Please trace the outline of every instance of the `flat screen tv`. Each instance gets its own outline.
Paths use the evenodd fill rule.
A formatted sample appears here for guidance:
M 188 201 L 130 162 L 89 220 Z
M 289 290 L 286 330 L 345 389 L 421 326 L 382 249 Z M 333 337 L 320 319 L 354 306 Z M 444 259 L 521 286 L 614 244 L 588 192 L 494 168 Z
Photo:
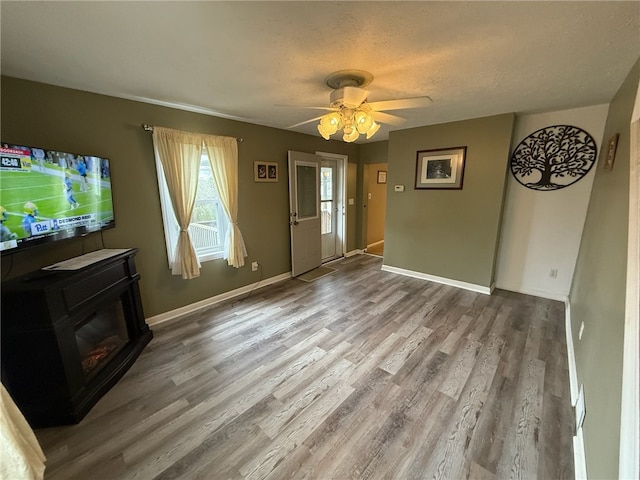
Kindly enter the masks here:
M 0 252 L 5 255 L 30 247 L 70 238 L 82 236 L 115 226 L 109 160 L 105 158 L 77 154 L 15 144 L 0 142 Z

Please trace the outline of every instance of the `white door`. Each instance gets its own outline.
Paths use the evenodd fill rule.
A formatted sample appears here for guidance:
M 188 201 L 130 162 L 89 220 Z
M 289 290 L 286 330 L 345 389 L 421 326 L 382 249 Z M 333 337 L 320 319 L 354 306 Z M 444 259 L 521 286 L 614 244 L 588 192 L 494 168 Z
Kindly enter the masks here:
M 292 276 L 298 276 L 321 265 L 322 258 L 321 245 L 320 184 L 320 158 L 313 154 L 288 151 L 290 207 L 291 255 L 292 259 Z
M 323 158 L 321 162 L 320 187 L 321 223 L 321 229 L 322 261 L 325 262 L 338 256 L 337 245 L 338 234 L 337 236 L 339 212 L 338 210 L 339 206 L 337 198 L 338 176 L 337 160 Z

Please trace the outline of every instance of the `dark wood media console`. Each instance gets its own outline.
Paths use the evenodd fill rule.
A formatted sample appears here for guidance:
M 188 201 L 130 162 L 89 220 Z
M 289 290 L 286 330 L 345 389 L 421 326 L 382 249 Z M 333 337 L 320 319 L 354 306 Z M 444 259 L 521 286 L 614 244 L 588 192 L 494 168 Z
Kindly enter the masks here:
M 95 404 L 126 372 L 152 338 L 152 333 L 145 322 L 138 284 L 139 279 L 134 260 L 137 249 L 130 249 L 78 270 L 37 271 L 2 283 L 1 340 L 2 381 L 33 428 L 80 422 Z

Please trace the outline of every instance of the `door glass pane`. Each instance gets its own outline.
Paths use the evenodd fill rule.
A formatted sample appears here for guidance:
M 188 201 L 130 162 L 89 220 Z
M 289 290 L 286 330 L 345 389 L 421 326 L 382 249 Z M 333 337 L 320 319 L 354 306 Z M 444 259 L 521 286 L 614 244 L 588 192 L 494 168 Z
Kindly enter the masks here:
M 332 207 L 333 201 L 322 201 L 321 204 L 321 234 L 327 234 L 332 233 Z
M 312 165 L 306 165 L 296 164 L 296 187 L 297 207 L 298 219 L 317 217 L 317 177 L 316 175 L 317 167 Z
M 333 169 L 330 167 L 321 167 L 321 200 L 333 200 L 333 187 L 332 182 L 333 178 Z

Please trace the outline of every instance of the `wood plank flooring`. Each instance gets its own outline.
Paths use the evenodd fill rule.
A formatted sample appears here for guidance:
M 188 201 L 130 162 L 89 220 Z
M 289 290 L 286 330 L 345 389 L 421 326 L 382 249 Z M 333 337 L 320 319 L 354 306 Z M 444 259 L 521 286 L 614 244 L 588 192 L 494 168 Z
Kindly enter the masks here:
M 46 479 L 440 479 L 573 478 L 571 413 L 562 303 L 498 290 L 489 296 L 380 271 L 381 258 L 361 254 L 331 264 L 339 270 L 310 284 L 291 278 L 183 319 L 154 328 L 155 337 L 132 368 L 78 425 L 37 430 L 37 434 L 47 457 Z

